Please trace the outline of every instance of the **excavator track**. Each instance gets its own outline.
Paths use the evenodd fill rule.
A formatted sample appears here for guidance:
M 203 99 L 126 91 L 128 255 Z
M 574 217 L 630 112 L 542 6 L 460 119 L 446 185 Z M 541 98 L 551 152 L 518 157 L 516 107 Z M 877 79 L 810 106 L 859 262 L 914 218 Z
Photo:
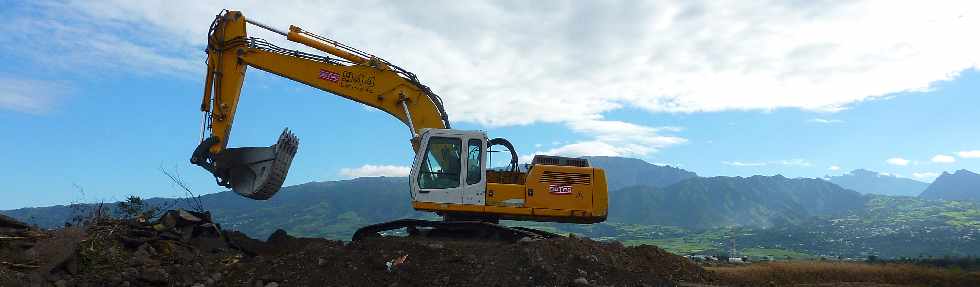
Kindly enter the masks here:
M 509 227 L 488 222 L 474 221 L 435 221 L 412 219 L 401 219 L 388 222 L 366 226 L 358 229 L 352 237 L 352 241 L 357 241 L 369 238 L 376 238 L 383 237 L 382 233 L 386 231 L 398 230 L 403 228 L 407 229 L 410 237 L 421 237 L 486 240 L 512 242 L 560 237 L 560 235 L 544 231 L 521 227 Z

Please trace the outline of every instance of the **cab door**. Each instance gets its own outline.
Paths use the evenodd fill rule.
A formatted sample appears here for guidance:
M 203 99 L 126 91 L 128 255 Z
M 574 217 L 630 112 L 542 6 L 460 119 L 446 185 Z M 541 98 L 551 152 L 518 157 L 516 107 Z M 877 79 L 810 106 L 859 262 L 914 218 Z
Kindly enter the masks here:
M 463 203 L 461 194 L 464 179 L 463 160 L 465 148 L 465 141 L 463 135 L 451 130 L 434 130 L 425 131 L 421 139 L 422 145 L 417 153 L 410 178 L 413 200 L 423 202 L 458 204 Z
M 462 199 L 462 204 L 481 205 L 485 205 L 486 200 L 485 193 L 486 188 L 485 169 L 486 164 L 484 158 L 486 143 L 486 137 L 481 133 L 475 136 L 471 136 L 466 139 L 466 155 L 464 159 L 465 169 L 464 185 L 461 191 Z

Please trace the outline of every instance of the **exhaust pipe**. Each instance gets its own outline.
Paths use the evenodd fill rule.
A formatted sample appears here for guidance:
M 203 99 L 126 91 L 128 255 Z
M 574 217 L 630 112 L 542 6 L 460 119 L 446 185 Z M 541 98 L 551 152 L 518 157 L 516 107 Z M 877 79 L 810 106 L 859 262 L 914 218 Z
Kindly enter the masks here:
M 211 172 L 219 185 L 230 188 L 240 195 L 251 199 L 264 200 L 270 198 L 279 191 L 287 175 L 293 158 L 298 148 L 298 138 L 286 128 L 280 136 L 276 144 L 268 147 L 250 147 L 228 148 L 213 155 L 209 149 L 220 141 L 214 136 L 201 142 L 192 155 L 191 162 Z

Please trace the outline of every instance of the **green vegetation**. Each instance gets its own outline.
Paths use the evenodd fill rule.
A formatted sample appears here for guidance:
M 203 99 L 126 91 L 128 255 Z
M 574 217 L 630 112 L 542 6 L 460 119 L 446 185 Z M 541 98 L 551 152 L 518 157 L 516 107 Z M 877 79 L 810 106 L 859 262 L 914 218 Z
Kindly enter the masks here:
M 745 256 L 753 258 L 765 258 L 770 256 L 776 260 L 787 260 L 810 259 L 817 259 L 818 256 L 787 250 L 770 248 L 747 248 L 738 250 L 738 256 Z
M 161 208 L 158 206 L 153 206 L 147 203 L 141 198 L 132 194 L 124 201 L 118 202 L 116 205 L 116 211 L 118 216 L 123 219 L 135 219 L 146 220 L 157 216 L 157 214 L 161 212 Z
M 712 241 L 700 238 L 695 238 L 682 237 L 680 238 L 658 239 L 654 240 L 648 239 L 631 239 L 623 241 L 624 245 L 631 246 L 646 244 L 647 245 L 654 245 L 676 254 L 696 254 L 705 253 L 712 250 L 714 246 Z

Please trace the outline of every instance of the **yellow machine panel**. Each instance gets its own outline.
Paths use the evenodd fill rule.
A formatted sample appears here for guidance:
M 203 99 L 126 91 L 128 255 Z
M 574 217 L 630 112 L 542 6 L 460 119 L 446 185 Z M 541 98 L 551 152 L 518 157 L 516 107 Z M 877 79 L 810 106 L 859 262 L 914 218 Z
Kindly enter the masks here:
M 527 181 L 528 194 L 527 201 L 527 206 L 534 208 L 545 208 L 567 210 L 591 210 L 593 196 L 592 185 L 593 169 L 584 167 L 560 166 L 538 165 L 530 170 Z
M 513 207 L 525 207 L 526 189 L 524 185 L 514 184 L 502 184 L 488 183 L 487 186 L 486 201 L 486 205 L 490 206 Z
M 587 167 L 562 166 L 539 164 L 532 167 L 529 173 L 521 173 L 520 181 L 508 181 L 515 184 L 487 183 L 486 206 L 482 209 L 485 214 L 497 216 L 501 219 L 584 223 L 602 222 L 607 218 L 608 198 L 605 174 L 602 169 Z M 459 209 L 445 205 L 432 205 L 425 209 L 438 212 Z M 487 173 L 499 173 L 494 170 Z

